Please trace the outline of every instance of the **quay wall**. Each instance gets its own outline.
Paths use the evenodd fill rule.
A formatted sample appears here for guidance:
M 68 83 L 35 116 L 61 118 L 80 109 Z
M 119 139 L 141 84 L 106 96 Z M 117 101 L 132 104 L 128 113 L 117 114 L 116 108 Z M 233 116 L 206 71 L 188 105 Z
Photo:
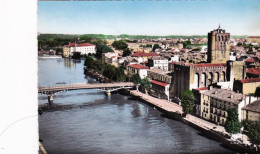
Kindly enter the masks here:
M 135 95 L 129 91 L 129 95 L 130 95 L 136 99 L 141 101 L 152 107 L 157 107 L 155 108 L 163 113 L 164 113 L 167 118 L 180 121 L 189 126 L 201 132 L 203 134 L 200 134 L 209 138 L 220 142 L 224 144 L 224 146 L 240 153 L 246 153 L 259 154 L 259 152 L 257 152 L 250 148 L 250 147 L 239 144 L 232 143 L 232 142 L 228 140 L 228 138 L 229 136 L 221 134 L 218 133 L 210 129 L 208 129 L 190 121 L 186 119 L 180 113 L 174 112 L 170 112 L 165 109 L 161 108 L 161 107 L 154 104 L 148 101 L 143 99 L 140 97 Z

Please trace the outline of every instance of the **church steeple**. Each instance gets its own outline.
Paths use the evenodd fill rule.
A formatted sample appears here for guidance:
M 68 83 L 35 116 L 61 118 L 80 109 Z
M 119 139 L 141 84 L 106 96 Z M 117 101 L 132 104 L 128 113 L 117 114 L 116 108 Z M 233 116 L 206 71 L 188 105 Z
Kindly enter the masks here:
M 218 29 L 220 29 L 220 22 L 219 25 Z

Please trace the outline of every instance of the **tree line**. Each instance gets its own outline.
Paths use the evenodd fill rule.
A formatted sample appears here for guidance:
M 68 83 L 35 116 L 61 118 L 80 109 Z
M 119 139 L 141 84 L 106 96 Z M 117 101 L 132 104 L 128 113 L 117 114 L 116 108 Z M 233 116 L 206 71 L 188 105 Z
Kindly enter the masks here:
M 93 69 L 104 76 L 117 82 L 122 82 L 126 81 L 126 76 L 123 68 L 118 68 L 112 65 L 104 63 L 100 60 L 92 58 L 94 57 L 88 56 L 85 59 L 84 65 L 89 69 Z

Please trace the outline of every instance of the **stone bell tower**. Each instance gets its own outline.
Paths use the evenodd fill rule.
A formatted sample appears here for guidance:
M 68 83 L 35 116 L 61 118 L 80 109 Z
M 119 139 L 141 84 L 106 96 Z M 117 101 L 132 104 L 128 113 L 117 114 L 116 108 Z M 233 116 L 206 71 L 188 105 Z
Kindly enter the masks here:
M 226 63 L 229 59 L 229 53 L 230 47 L 228 42 L 229 42 L 230 37 L 230 33 L 226 33 L 225 30 L 220 28 L 220 26 L 219 25 L 218 29 L 214 30 L 209 33 L 208 34 L 208 44 L 207 61 L 209 63 Z

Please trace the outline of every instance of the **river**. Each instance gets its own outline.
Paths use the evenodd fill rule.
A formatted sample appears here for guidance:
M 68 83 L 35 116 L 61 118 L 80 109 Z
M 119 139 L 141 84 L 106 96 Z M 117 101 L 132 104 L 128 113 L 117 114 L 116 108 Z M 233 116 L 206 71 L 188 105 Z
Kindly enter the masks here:
M 235 153 L 226 148 L 220 143 L 205 137 L 202 133 L 180 122 L 171 119 L 165 118 L 161 112 L 152 107 L 132 98 L 131 96 L 127 96 L 114 93 L 111 97 L 107 97 L 101 90 L 76 90 L 74 91 L 68 91 L 60 93 L 54 96 L 54 103 L 61 105 L 71 105 L 72 108 L 58 111 L 46 112 L 39 116 L 39 135 L 43 145 L 48 153 L 53 154 L 72 154 L 87 153 L 91 154 L 102 153 L 118 153 L 122 154 L 143 153 L 155 154 L 162 153 Z M 52 59 L 47 58 L 43 59 L 38 58 L 38 68 L 39 86 L 45 86 L 66 83 L 76 83 L 97 82 L 89 77 L 85 77 L 83 73 L 84 62 L 76 63 L 73 60 L 60 58 Z M 47 103 L 47 96 L 43 95 L 38 95 L 39 104 Z

